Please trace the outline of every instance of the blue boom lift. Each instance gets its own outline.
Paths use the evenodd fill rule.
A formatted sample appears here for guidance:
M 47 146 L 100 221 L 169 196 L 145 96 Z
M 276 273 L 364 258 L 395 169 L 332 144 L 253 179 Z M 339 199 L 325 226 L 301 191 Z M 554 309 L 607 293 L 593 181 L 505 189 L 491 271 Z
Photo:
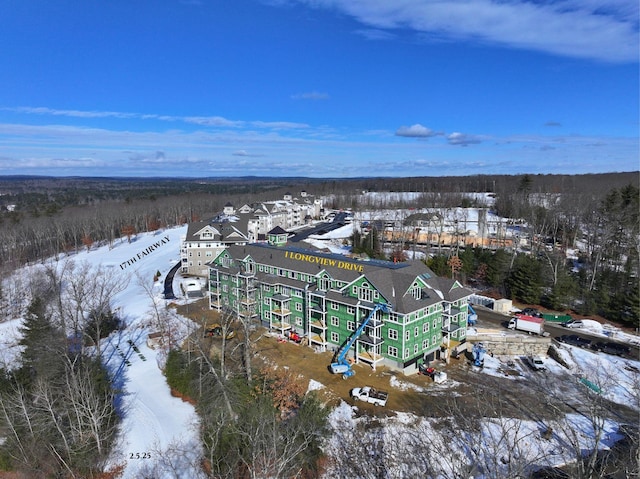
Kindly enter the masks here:
M 469 302 L 468 307 L 469 312 L 467 318 L 467 323 L 468 325 L 473 326 L 477 324 L 477 320 L 478 318 L 477 314 L 471 304 Z
M 384 312 L 388 312 L 388 305 L 384 303 L 376 303 L 372 311 L 352 335 L 344 346 L 340 350 L 335 361 L 330 366 L 331 372 L 334 374 L 342 374 L 344 380 L 354 375 L 356 371 L 352 371 L 351 364 L 345 359 L 350 349 L 358 338 L 360 337 L 370 320 L 375 317 L 376 311 L 381 310 Z
M 476 343 L 473 347 L 472 353 L 473 357 L 473 366 L 482 368 L 484 365 L 484 358 L 486 353 L 486 349 L 484 347 L 483 343 Z

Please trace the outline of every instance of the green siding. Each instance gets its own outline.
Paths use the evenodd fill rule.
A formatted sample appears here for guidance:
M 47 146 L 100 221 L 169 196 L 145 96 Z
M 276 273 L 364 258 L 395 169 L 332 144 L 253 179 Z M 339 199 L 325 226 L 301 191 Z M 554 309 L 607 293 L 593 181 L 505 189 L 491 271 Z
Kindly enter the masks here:
M 302 272 L 285 270 L 276 266 L 255 263 L 252 271 L 265 272 L 276 275 L 275 284 L 255 283 L 255 297 L 258 319 L 269 322 L 270 308 L 275 295 L 286 295 L 289 312 L 288 321 L 293 327 L 307 331 L 311 320 L 321 318 L 322 314 L 308 310 L 311 306 L 320 307 L 320 300 L 309 301 L 305 294 L 306 286 L 321 287 L 328 283 L 330 288 L 346 288 L 342 290 L 345 298 L 362 299 L 366 301 L 380 302 L 384 301 L 381 294 L 372 287 L 365 277 L 346 285 L 333 280 L 325 270 L 315 277 Z M 405 363 L 437 350 L 443 342 L 442 324 L 443 304 L 439 303 L 405 314 L 398 315 L 398 323 L 389 321 L 389 314 L 382 315 L 382 325 L 378 330 L 382 339 L 380 352 L 383 357 L 399 363 Z M 366 317 L 369 311 L 332 299 L 326 299 L 325 304 L 326 341 L 333 349 L 344 344 Z M 243 281 L 229 271 L 228 266 L 232 266 L 234 262 L 226 252 L 216 258 L 210 274 L 210 291 L 221 293 L 221 303 L 236 306 L 243 301 Z M 465 301 L 459 301 L 450 304 L 460 309 L 460 313 L 451 317 L 450 322 L 463 328 L 462 333 L 466 328 L 467 307 Z M 299 281 L 299 287 L 278 285 L 278 276 L 285 282 Z M 397 351 L 397 355 L 389 355 L 390 351 Z M 423 286 L 422 281 L 418 279 L 416 283 Z M 453 339 L 462 339 L 462 334 Z M 352 324 L 352 330 L 348 329 L 348 324 Z M 360 318 L 356 317 L 359 310 Z M 361 349 L 365 349 L 361 343 Z

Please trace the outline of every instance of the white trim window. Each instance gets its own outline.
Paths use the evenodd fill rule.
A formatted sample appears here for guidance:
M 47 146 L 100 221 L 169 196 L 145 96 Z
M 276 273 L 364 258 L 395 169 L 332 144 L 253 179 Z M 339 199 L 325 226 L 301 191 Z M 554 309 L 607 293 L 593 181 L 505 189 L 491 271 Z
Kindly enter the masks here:
M 387 354 L 392 357 L 398 357 L 398 350 L 396 347 L 392 346 L 389 345 L 387 348 Z
M 360 288 L 358 297 L 361 301 L 372 302 L 374 297 L 374 292 L 372 289 L 366 288 Z
M 389 330 L 388 328 L 388 338 L 391 340 L 397 340 L 398 338 L 398 331 L 390 328 Z
M 330 321 L 331 321 L 331 325 L 335 327 L 339 327 L 339 317 L 335 316 L 331 316 Z
M 339 342 L 339 334 L 336 332 L 331 332 L 330 337 L 332 343 L 334 343 L 338 344 Z
M 350 331 L 355 331 L 355 322 L 353 321 L 347 321 L 347 330 Z

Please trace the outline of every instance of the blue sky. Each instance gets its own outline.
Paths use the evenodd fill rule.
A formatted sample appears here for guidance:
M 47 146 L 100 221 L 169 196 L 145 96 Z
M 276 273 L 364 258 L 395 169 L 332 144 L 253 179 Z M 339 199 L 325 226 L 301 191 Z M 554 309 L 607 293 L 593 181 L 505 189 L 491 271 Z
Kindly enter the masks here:
M 639 5 L 635 0 L 113 0 L 0 0 L 0 175 L 21 174 L 99 176 L 305 176 L 309 177 L 420 176 L 538 173 L 590 173 L 639 170 Z

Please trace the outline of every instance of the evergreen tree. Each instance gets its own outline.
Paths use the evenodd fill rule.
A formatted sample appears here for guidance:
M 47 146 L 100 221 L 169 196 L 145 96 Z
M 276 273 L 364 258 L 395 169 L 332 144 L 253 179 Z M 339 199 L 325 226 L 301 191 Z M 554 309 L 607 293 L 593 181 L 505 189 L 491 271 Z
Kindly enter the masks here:
M 450 273 L 450 268 L 447 264 L 447 257 L 444 255 L 436 255 L 429 258 L 426 262 L 427 266 L 438 276 L 448 276 Z
M 49 380 L 61 374 L 60 357 L 65 354 L 65 337 L 62 331 L 53 324 L 47 313 L 43 300 L 36 296 L 29 306 L 20 330 L 22 337 L 19 344 L 24 347 L 22 355 L 22 367 L 18 375 L 28 381 L 37 377 Z
M 487 269 L 487 279 L 490 285 L 494 287 L 503 287 L 509 271 L 510 255 L 503 249 L 498 249 L 486 262 L 488 266 Z
M 517 299 L 528 304 L 539 304 L 541 296 L 541 265 L 536 259 L 529 256 L 522 255 L 518 255 L 514 263 L 514 267 L 507 280 L 507 286 L 509 294 L 513 299 Z
M 546 298 L 545 305 L 554 310 L 560 310 L 570 308 L 572 304 L 572 299 L 575 298 L 578 288 L 577 279 L 569 273 L 566 268 L 560 268 L 558 272 L 557 282 L 552 288 Z

